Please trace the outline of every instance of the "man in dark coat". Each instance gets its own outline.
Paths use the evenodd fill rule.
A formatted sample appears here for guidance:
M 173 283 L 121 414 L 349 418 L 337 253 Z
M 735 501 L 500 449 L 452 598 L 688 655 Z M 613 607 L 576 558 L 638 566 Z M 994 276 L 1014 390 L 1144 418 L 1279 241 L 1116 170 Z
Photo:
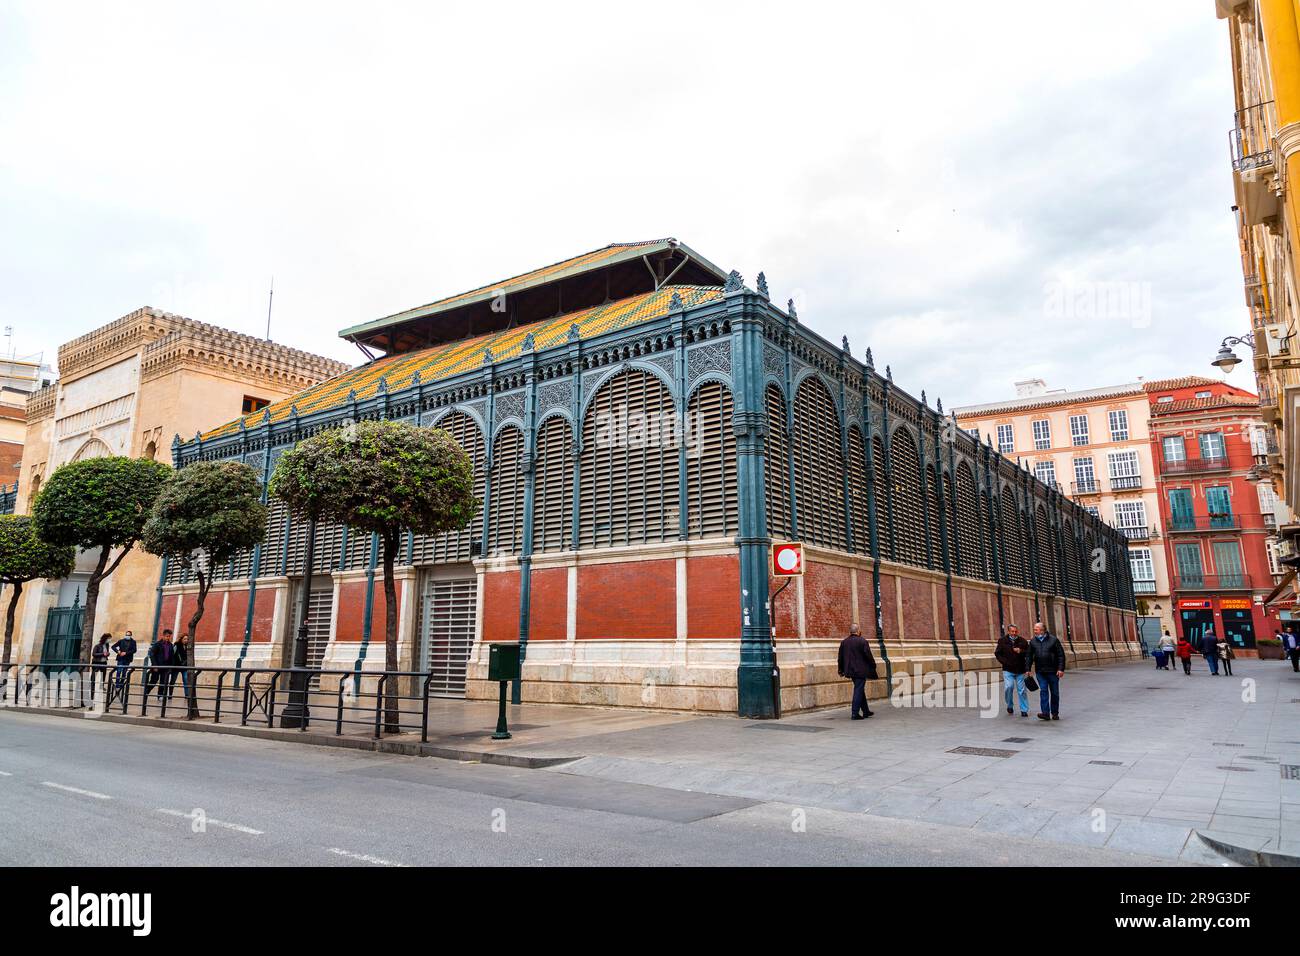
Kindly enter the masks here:
M 1059 683 L 1065 668 L 1066 657 L 1064 649 L 1058 638 L 1048 632 L 1042 623 L 1035 623 L 1033 637 L 1029 642 L 1029 659 L 1040 687 L 1040 720 L 1059 720 Z
M 172 631 L 165 628 L 161 638 L 150 646 L 147 656 L 149 668 L 146 674 L 146 682 L 143 695 L 148 696 L 156 684 L 158 697 L 161 702 L 168 696 L 171 680 L 172 669 L 175 664 L 175 647 L 172 641 Z
M 998 641 L 995 651 L 995 657 L 1002 666 L 1004 682 L 1004 695 L 1007 714 L 1014 714 L 1013 699 L 1018 696 L 1021 717 L 1028 717 L 1028 695 L 1025 683 L 1025 674 L 1028 668 L 1029 648 L 1028 642 L 1019 634 L 1018 627 L 1012 623 Z
M 1201 638 L 1199 649 L 1202 653 L 1207 663 L 1212 676 L 1218 676 L 1218 641 L 1212 626 L 1206 628 Z
M 851 708 L 851 719 L 856 720 L 863 719 L 873 716 L 873 712 L 869 709 L 865 689 L 865 683 L 867 679 L 877 680 L 877 670 L 875 661 L 868 642 L 861 636 L 859 626 L 855 624 L 851 626 L 849 635 L 841 642 L 838 655 L 838 672 L 840 676 L 849 678 L 853 684 L 853 692 Z

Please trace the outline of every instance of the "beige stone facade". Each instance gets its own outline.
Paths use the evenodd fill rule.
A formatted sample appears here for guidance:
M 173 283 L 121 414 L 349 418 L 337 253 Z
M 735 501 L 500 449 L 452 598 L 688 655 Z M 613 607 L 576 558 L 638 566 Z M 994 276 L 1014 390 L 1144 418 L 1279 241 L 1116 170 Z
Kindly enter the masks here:
M 275 401 L 348 370 L 344 363 L 190 319 L 144 307 L 60 347 L 58 381 L 32 394 L 27 405 L 27 424 L 17 512 L 26 514 L 43 481 L 60 465 L 83 458 L 111 455 L 153 458 L 170 462 L 173 437 L 189 436 L 266 403 Z M 161 560 L 134 550 L 102 587 L 95 630 L 118 635 L 130 627 L 139 638 L 150 631 L 157 601 Z M 24 593 L 15 640 L 17 661 L 37 661 L 40 656 L 48 608 L 69 605 L 83 592 L 94 557 L 83 554 L 72 577 L 63 581 L 33 582 Z

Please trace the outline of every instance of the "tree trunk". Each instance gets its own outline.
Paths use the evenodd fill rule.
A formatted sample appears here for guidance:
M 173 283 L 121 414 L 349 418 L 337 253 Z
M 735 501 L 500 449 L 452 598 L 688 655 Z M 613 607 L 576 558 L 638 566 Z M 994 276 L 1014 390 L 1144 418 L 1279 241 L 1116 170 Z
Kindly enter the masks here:
M 7 610 L 3 646 L 3 653 L 0 667 L 9 668 L 11 658 L 12 638 L 15 620 L 16 609 L 23 587 L 22 581 L 11 584 L 13 591 Z
M 199 584 L 199 588 L 196 601 L 196 610 L 187 623 L 187 635 L 188 639 L 186 668 L 188 669 L 197 664 L 197 647 L 195 637 L 197 626 L 204 614 L 206 601 L 212 582 L 211 578 L 196 567 L 196 574 Z M 193 671 L 188 675 L 187 688 L 187 717 L 192 719 L 199 716 L 197 701 L 197 671 Z
M 384 536 L 383 549 L 384 589 L 386 617 L 385 628 L 385 669 L 391 672 L 398 670 L 397 645 L 397 601 L 394 577 L 394 564 L 400 538 L 395 534 Z M 400 733 L 399 694 L 399 679 L 390 677 L 386 682 L 385 720 L 387 733 Z
M 102 549 L 95 568 L 86 586 L 85 602 L 83 611 L 82 636 L 79 659 L 82 664 L 89 664 L 94 640 L 94 628 L 100 583 L 106 575 L 105 571 L 112 547 L 106 545 Z

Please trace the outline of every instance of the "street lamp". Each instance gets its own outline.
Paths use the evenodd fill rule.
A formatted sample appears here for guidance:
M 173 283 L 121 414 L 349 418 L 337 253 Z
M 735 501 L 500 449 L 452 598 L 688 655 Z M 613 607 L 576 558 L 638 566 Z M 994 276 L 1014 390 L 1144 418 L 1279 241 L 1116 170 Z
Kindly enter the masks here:
M 1213 361 L 1213 365 L 1222 369 L 1225 373 L 1229 373 L 1242 361 L 1232 350 L 1231 346 L 1245 344 L 1253 350 L 1255 346 L 1253 340 L 1250 336 L 1228 336 L 1222 341 L 1216 357 Z

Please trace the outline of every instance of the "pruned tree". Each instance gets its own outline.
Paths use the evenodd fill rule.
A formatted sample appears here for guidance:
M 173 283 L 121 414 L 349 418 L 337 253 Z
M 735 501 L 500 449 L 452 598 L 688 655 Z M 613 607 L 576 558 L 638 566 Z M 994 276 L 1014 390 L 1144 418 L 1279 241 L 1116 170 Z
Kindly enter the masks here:
M 32 517 L 6 514 L 0 516 L 0 583 L 9 584 L 12 589 L 6 614 L 2 654 L 0 667 L 7 668 L 10 663 L 16 608 L 25 583 L 37 579 L 58 579 L 68 576 L 73 570 L 76 552 L 72 547 L 51 545 L 37 535 Z
M 33 504 L 32 515 L 38 536 L 54 545 L 100 551 L 86 588 L 80 660 L 88 664 L 92 647 L 98 595 L 102 581 L 114 572 L 139 539 L 157 497 L 173 473 L 166 464 L 145 459 L 111 456 L 71 462 L 58 467 L 42 487 Z
M 197 462 L 177 471 L 156 499 L 142 533 L 143 550 L 175 562 L 194 573 L 198 582 L 196 608 L 186 624 L 191 665 L 196 651 L 195 636 L 216 571 L 241 552 L 252 548 L 265 537 L 268 511 L 261 500 L 260 480 L 256 469 L 239 462 Z M 189 713 L 196 714 L 196 681 L 189 681 Z
M 435 535 L 465 528 L 478 513 L 480 503 L 473 493 L 473 466 L 467 454 L 447 431 L 392 421 L 367 421 L 320 433 L 303 441 L 281 458 L 270 480 L 269 494 L 283 501 L 294 512 L 311 520 L 328 520 L 377 534 L 381 548 L 386 616 L 385 626 L 386 670 L 397 671 L 397 600 L 393 568 L 404 533 Z M 391 681 L 385 703 L 385 722 L 390 733 L 399 730 L 397 690 Z

